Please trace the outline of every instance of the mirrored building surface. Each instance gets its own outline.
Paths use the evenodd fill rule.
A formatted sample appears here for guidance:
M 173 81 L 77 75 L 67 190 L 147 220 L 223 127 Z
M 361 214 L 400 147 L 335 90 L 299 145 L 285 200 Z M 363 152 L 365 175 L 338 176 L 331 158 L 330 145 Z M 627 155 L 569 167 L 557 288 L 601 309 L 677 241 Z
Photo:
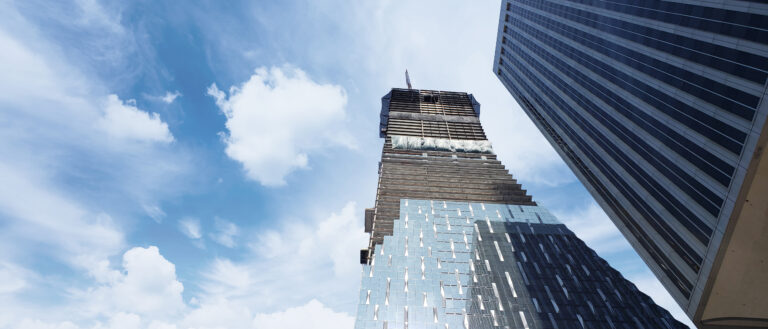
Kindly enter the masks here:
M 356 328 L 592 328 L 685 328 L 598 256 L 553 216 L 541 207 L 531 206 L 403 199 L 400 205 L 400 218 L 394 222 L 393 235 L 384 237 L 370 263 L 363 266 L 362 281 Z
M 768 65 L 768 5 L 763 1 L 712 0 L 708 1 L 502 0 L 493 71 L 681 306 L 699 326 L 768 326 L 768 191 L 768 128 L 765 124 L 768 113 L 767 91 Z

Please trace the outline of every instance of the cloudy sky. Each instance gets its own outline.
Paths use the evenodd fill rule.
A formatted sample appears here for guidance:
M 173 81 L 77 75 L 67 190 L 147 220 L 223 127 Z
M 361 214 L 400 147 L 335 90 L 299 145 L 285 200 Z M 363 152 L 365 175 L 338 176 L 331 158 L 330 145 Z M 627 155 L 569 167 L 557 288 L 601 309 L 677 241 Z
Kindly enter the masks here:
M 408 68 L 415 88 L 472 92 L 482 104 L 482 121 L 497 153 L 526 189 L 622 273 L 682 321 L 690 323 L 491 72 L 499 1 L 298 1 L 133 1 L 129 2 L 0 0 L 0 193 L 0 328 L 300 328 L 309 318 L 316 328 L 352 328 L 361 273 L 357 255 L 368 239 L 363 230 L 363 208 L 374 205 L 377 165 L 382 143 L 377 133 L 380 98 L 392 87 L 404 87 L 403 71 Z

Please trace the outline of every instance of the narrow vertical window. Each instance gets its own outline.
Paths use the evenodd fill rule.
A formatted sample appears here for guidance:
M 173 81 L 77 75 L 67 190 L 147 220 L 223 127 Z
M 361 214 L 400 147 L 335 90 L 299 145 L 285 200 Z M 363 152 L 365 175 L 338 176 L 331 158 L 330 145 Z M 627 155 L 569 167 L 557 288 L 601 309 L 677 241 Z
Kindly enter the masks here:
M 408 329 L 408 306 L 404 306 L 404 329 Z
M 512 280 L 511 279 L 509 272 L 505 272 L 505 274 L 507 281 L 512 293 L 513 297 L 517 297 L 516 291 Z
M 545 285 L 544 287 L 548 297 L 549 297 L 550 300 L 556 313 L 559 313 L 559 308 L 548 286 Z
M 502 262 L 504 262 L 504 258 L 501 252 L 498 242 L 494 240 L 494 242 L 493 240 L 497 252 L 500 260 Z
M 498 290 L 497 286 L 495 282 L 492 282 L 492 288 L 495 296 L 496 296 L 498 303 L 499 307 L 499 311 L 504 311 L 503 303 Z
M 645 328 L 641 322 L 635 317 L 633 315 L 633 320 L 637 326 L 637 328 L 643 329 Z
M 526 274 L 521 263 L 520 262 L 516 262 L 523 278 L 526 285 L 527 285 L 531 284 L 529 282 Z
M 391 277 L 390 279 L 388 276 L 387 281 L 385 296 L 385 305 L 389 305 L 389 297 L 390 291 Z
M 421 270 L 421 279 L 424 280 L 425 278 L 425 269 L 424 256 L 421 256 L 421 262 L 420 266 Z
M 421 228 L 420 227 L 419 238 L 419 243 L 420 247 L 421 247 L 425 246 L 423 244 L 423 232 Z
M 519 311 L 519 313 L 521 320 L 524 329 L 530 329 L 530 327 L 529 327 L 525 316 L 523 312 L 521 311 Z
M 597 290 L 603 301 L 606 301 L 607 298 L 606 297 L 601 290 L 602 289 L 597 288 L 596 290 Z
M 439 282 L 440 286 L 440 293 L 443 300 L 445 299 L 445 294 L 443 281 L 442 280 Z
M 469 249 L 469 245 L 468 240 L 466 233 L 466 232 L 463 231 L 462 234 L 463 232 L 463 237 L 465 245 L 465 249 Z
M 408 293 L 408 269 L 409 268 L 405 267 L 404 276 L 404 292 Z

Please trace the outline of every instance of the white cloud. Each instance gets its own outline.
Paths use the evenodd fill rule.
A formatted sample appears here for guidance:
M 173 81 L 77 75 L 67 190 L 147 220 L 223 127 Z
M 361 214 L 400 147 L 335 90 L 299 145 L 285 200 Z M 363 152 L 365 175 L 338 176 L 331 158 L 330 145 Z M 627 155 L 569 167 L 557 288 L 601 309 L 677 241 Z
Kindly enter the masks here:
M 314 328 L 321 329 L 352 328 L 354 325 L 354 318 L 346 313 L 338 313 L 326 307 L 318 301 L 313 299 L 305 305 L 298 307 L 290 308 L 284 311 L 268 314 L 257 314 L 254 319 L 254 329 L 301 329 L 306 328 L 309 323 Z
M 157 247 L 151 246 L 146 248 L 134 247 L 123 254 L 122 268 L 118 270 L 108 269 L 111 273 L 108 280 L 94 280 L 88 289 L 68 288 L 68 304 L 43 312 L 39 309 L 24 313 L 25 318 L 15 321 L 11 319 L 0 323 L 0 327 L 30 329 L 176 329 L 174 322 L 184 316 L 188 309 L 182 298 L 183 286 L 176 277 L 175 266 L 161 255 Z M 50 321 L 56 318 L 68 321 Z
M 243 303 L 251 308 L 267 312 L 280 311 L 281 307 L 300 305 L 311 299 L 317 299 L 335 309 L 351 310 L 356 304 L 359 285 L 360 266 L 358 262 L 360 248 L 366 245 L 367 237 L 362 228 L 361 211 L 349 202 L 342 210 L 327 217 L 304 221 L 287 218 L 274 222 L 286 223 L 278 230 L 261 230 L 251 238 L 250 255 L 244 259 L 236 262 L 226 259 L 219 259 L 212 263 L 200 285 L 204 293 L 199 297 L 203 304 L 222 298 Z
M 23 269 L 16 265 L 5 262 L 1 262 L 0 265 L 0 295 L 14 293 L 24 288 L 28 283 L 26 279 L 29 275 L 29 271 Z
M 322 218 L 305 221 L 282 219 L 276 222 L 286 223 L 278 230 L 258 231 L 253 238 L 250 255 L 238 261 L 222 258 L 216 259 L 205 273 L 200 287 L 203 291 L 196 303 L 198 307 L 188 312 L 181 322 L 181 328 L 215 329 L 238 328 L 268 329 L 275 328 L 306 328 L 308 322 L 315 328 L 352 328 L 355 319 L 349 313 L 334 311 L 339 309 L 355 311 L 359 286 L 360 266 L 357 261 L 359 249 L 367 243 L 367 237 L 362 228 L 359 209 L 352 203 L 347 203 L 341 211 Z
M 166 216 L 166 214 L 159 206 L 155 205 L 146 205 L 146 204 L 142 206 L 144 210 L 148 216 L 158 223 L 161 223 L 162 221 Z
M 202 235 L 200 224 L 200 221 L 196 218 L 192 218 L 188 217 L 183 219 L 179 221 L 179 228 L 183 234 L 192 239 L 201 239 Z
M 71 322 L 67 321 L 59 323 L 48 323 L 38 320 L 25 319 L 18 324 L 18 329 L 79 329 L 80 327 Z
M 182 299 L 183 285 L 177 280 L 175 266 L 161 255 L 157 247 L 151 246 L 147 248 L 136 247 L 129 250 L 123 255 L 123 271 L 110 282 L 83 295 L 90 311 L 96 314 L 114 314 L 123 312 L 154 317 L 165 317 L 177 314 L 186 307 Z
M 34 250 L 34 245 L 45 246 L 56 257 L 72 265 L 86 269 L 93 275 L 98 275 L 96 265 L 110 255 L 118 251 L 123 245 L 124 237 L 122 233 L 114 224 L 110 216 L 103 213 L 92 213 L 76 202 L 64 197 L 54 188 L 29 171 L 5 165 L 0 161 L 0 183 L 0 216 L 4 216 L 7 221 L 0 236 L 3 240 L 15 241 L 18 248 Z
M 162 101 L 168 104 L 170 104 L 176 99 L 181 96 L 181 93 L 178 91 L 171 92 L 169 91 L 162 97 Z
M 105 103 L 104 116 L 96 123 L 100 128 L 109 135 L 113 137 L 140 141 L 144 141 L 168 143 L 173 141 L 174 139 L 170 132 L 166 123 L 162 121 L 157 113 L 149 113 L 136 108 L 135 101 L 123 102 L 115 95 L 109 95 Z
M 223 134 L 227 156 L 243 164 L 247 177 L 269 186 L 285 184 L 285 177 L 294 170 L 308 167 L 308 154 L 329 146 L 340 145 L 351 147 L 355 143 L 344 135 L 341 123 L 344 119 L 347 100 L 346 93 L 342 87 L 330 84 L 321 84 L 311 80 L 301 69 L 289 67 L 284 68 L 258 68 L 248 81 L 230 88 L 228 96 L 214 84 L 209 87 L 208 94 L 216 99 L 216 103 L 227 119 L 226 124 L 227 132 Z
M 186 165 L 179 153 L 169 149 L 167 142 L 173 140 L 166 124 L 157 117 L 137 108 L 133 102 L 124 102 L 104 89 L 104 83 L 88 75 L 73 62 L 82 58 L 71 58 L 53 42 L 40 33 L 41 29 L 29 23 L 10 2 L 1 2 L 0 7 L 0 71 L 7 73 L 0 81 L 0 155 L 0 220 L 3 224 L 0 261 L 18 259 L 39 259 L 57 265 L 64 264 L 78 270 L 84 270 L 98 280 L 108 280 L 111 276 L 108 259 L 124 249 L 123 226 L 127 217 L 140 213 L 147 200 L 156 200 L 176 185 L 167 183 L 186 170 Z M 108 20 L 98 3 L 83 1 L 83 16 L 62 18 L 61 24 L 77 24 L 79 28 L 99 26 L 100 31 L 115 30 L 117 34 L 125 31 L 103 25 L 115 20 Z M 42 6 L 41 11 L 25 11 L 30 15 L 54 15 L 50 7 Z M 162 216 L 162 209 L 150 207 L 148 213 L 157 219 Z
M 18 324 L 18 329 L 86 329 L 84 328 L 98 329 L 177 329 L 177 325 L 159 321 L 152 321 L 147 324 L 140 316 L 130 313 L 118 312 L 110 317 L 107 323 L 96 322 L 95 325 L 89 327 L 79 326 L 72 322 L 67 321 L 56 323 L 51 323 L 38 320 L 25 319 Z
M 253 313 L 247 306 L 241 303 L 230 301 L 226 299 L 220 299 L 201 306 L 191 311 L 185 316 L 181 322 L 182 328 L 208 329 L 251 328 L 253 320 Z
M 108 327 L 103 327 L 103 329 L 141 329 L 141 319 L 138 315 L 130 313 L 119 312 L 111 317 L 109 323 Z M 102 329 L 101 325 L 97 325 L 94 329 Z
M 231 248 L 235 247 L 236 244 L 235 239 L 239 234 L 239 230 L 238 226 L 231 222 L 217 217 L 214 220 L 215 231 L 210 234 L 210 238 L 216 242 L 224 246 Z

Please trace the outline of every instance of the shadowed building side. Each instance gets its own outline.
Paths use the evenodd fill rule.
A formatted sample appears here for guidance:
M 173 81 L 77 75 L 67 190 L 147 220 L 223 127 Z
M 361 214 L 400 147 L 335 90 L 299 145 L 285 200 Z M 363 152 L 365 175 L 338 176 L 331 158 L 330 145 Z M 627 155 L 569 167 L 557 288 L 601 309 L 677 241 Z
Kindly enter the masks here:
M 768 198 L 768 178 L 766 122 L 768 115 L 768 5 L 763 1 L 701 1 L 503 0 L 501 6 L 493 71 L 524 110 L 695 324 L 704 328 L 768 326 Z

